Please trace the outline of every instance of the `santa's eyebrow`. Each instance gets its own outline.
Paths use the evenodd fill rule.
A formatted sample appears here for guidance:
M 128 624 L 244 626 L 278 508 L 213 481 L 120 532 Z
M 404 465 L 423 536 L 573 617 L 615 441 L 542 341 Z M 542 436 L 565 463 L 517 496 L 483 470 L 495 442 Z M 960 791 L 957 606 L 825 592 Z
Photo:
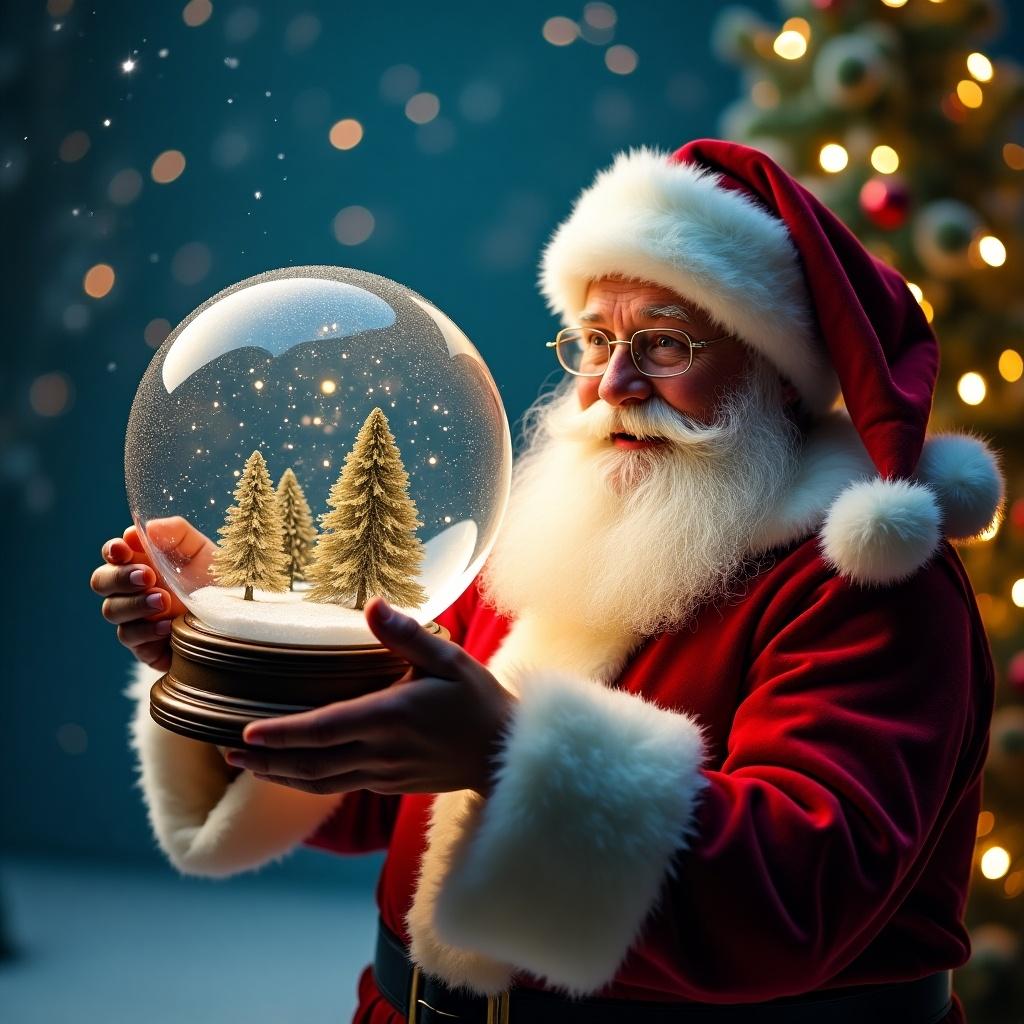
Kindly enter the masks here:
M 679 319 L 688 322 L 692 321 L 692 316 L 686 308 L 677 304 L 669 304 L 671 305 L 655 306 L 649 307 L 643 310 L 643 317 L 649 319 L 657 319 L 664 318 Z
M 692 322 L 692 315 L 684 306 L 677 304 L 650 306 L 642 310 L 641 314 L 644 319 L 661 319 L 665 318 L 681 320 L 685 322 Z M 585 324 L 602 322 L 605 318 L 603 314 L 599 312 L 583 311 L 578 318 L 578 323 Z

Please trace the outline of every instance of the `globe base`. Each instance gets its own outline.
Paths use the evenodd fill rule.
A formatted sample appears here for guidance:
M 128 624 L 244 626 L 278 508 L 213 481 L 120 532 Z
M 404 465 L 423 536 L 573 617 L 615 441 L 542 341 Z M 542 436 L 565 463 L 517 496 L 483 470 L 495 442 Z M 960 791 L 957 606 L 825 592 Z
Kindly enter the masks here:
M 150 715 L 160 726 L 186 737 L 223 746 L 246 748 L 241 733 L 250 722 L 305 711 L 382 689 L 401 678 L 411 665 L 384 646 L 371 644 L 342 647 L 306 647 L 252 642 L 230 638 L 210 631 L 194 616 L 187 614 L 174 619 L 171 629 L 171 668 L 150 689 Z M 451 635 L 441 626 L 432 622 L 423 627 L 447 640 Z

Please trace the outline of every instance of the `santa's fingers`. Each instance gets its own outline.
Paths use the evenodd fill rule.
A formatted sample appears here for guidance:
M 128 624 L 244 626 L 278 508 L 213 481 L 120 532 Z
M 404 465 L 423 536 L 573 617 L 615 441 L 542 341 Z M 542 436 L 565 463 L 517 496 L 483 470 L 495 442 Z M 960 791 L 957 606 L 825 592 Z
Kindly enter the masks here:
M 109 564 L 96 567 L 90 579 L 90 586 L 93 591 L 102 596 L 134 595 L 143 589 L 152 587 L 157 581 L 156 574 L 150 566 L 135 562 L 122 565 Z
M 361 742 L 351 742 L 334 748 L 275 750 L 230 750 L 226 756 L 227 763 L 260 774 L 265 774 L 306 781 L 316 781 L 358 771 L 371 773 L 377 776 L 394 768 L 397 763 L 397 753 L 387 753 Z
M 473 677 L 478 663 L 458 645 L 426 630 L 414 619 L 392 608 L 382 598 L 374 597 L 367 604 L 364 613 L 368 624 L 381 643 L 410 663 L 418 674 L 430 675 L 445 679 L 468 679 Z
M 125 622 L 117 626 L 117 637 L 120 643 L 133 651 L 142 646 L 160 640 L 166 645 L 166 640 L 171 630 L 171 620 L 166 618 L 161 620 L 136 619 Z
M 113 538 L 102 544 L 101 555 L 104 561 L 113 565 L 122 564 L 131 560 L 135 552 L 127 541 L 121 538 Z
M 169 669 L 171 661 L 170 647 L 166 636 L 161 639 L 132 648 L 132 654 L 137 660 L 158 671 L 165 672 Z
M 261 773 L 253 773 L 255 778 L 315 795 L 341 794 L 363 789 L 383 794 L 389 794 L 402 792 L 394 784 L 369 772 L 357 771 L 317 780 L 306 780 Z
M 101 607 L 101 613 L 108 622 L 119 625 L 130 621 L 158 616 L 169 608 L 168 595 L 163 590 L 155 590 L 151 592 L 130 596 L 113 596 L 105 598 Z

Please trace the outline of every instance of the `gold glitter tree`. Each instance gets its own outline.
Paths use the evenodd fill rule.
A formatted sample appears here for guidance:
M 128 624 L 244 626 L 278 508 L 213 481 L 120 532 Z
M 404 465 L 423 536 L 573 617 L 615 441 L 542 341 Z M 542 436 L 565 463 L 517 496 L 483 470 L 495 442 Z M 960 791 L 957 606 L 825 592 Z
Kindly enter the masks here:
M 312 544 L 317 535 L 309 505 L 293 469 L 289 467 L 282 476 L 277 487 L 276 495 L 283 522 L 282 530 L 283 548 L 287 558 L 286 572 L 289 578 L 289 589 L 294 590 L 294 581 L 304 581 L 306 570 L 312 558 Z
M 252 601 L 254 587 L 274 593 L 288 590 L 287 557 L 282 546 L 282 516 L 264 459 L 258 450 L 249 456 L 234 494 L 236 504 L 228 508 L 225 524 L 217 532 L 222 539 L 208 570 L 220 586 L 245 588 L 244 599 Z
M 425 601 L 427 595 L 416 579 L 424 558 L 424 548 L 414 532 L 420 523 L 416 506 L 408 492 L 408 477 L 386 417 L 380 408 L 374 408 L 366 419 L 327 500 L 332 510 L 318 517 L 323 531 L 317 539 L 307 577 L 315 586 L 305 595 L 311 601 L 347 605 L 361 610 L 370 596 L 378 595 L 401 607 L 417 607 Z

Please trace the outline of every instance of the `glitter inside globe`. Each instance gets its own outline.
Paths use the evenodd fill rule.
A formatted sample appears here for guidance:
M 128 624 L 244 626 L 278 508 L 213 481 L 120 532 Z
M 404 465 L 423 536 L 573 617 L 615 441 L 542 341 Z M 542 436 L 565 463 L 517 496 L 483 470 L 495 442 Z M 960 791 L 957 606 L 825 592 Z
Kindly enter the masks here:
M 380 276 L 344 268 L 315 266 L 275 270 L 245 280 L 210 298 L 171 332 L 147 368 L 133 403 L 126 438 L 126 481 L 130 511 L 148 554 L 164 581 L 207 630 L 241 640 L 304 646 L 341 646 L 376 642 L 355 604 L 310 601 L 311 584 L 296 578 L 285 590 L 255 588 L 247 601 L 242 587 L 219 585 L 210 564 L 248 459 L 258 450 L 274 485 L 292 468 L 316 523 L 329 511 L 328 498 L 360 430 L 375 408 L 383 412 L 408 479 L 407 494 L 414 503 L 423 558 L 414 576 L 423 600 L 403 609 L 424 624 L 453 603 L 475 577 L 491 549 L 507 503 L 511 470 L 511 445 L 507 420 L 494 381 L 474 345 L 443 312 L 408 288 Z

